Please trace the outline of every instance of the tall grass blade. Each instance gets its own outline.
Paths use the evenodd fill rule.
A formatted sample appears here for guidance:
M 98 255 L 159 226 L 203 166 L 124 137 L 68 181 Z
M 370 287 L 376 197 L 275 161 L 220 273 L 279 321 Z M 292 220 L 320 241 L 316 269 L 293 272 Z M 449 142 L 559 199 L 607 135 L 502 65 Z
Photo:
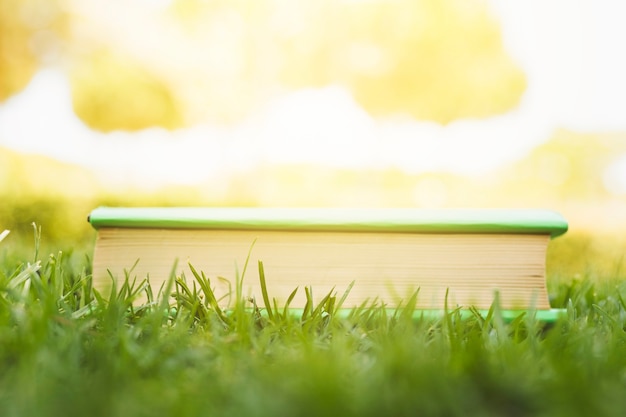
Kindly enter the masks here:
M 34 258 L 33 262 L 37 262 L 39 258 L 39 254 L 41 237 L 41 226 L 36 226 L 38 225 L 34 222 L 33 221 L 32 226 L 34 230 L 34 237 L 35 249 Z
M 15 276 L 16 277 L 11 278 L 7 286 L 8 289 L 12 289 L 16 288 L 31 278 L 32 275 L 37 273 L 41 268 L 41 261 L 37 261 L 32 264 L 27 264 L 26 268 Z
M 266 281 L 264 269 L 262 261 L 258 260 L 258 266 L 259 274 L 262 296 L 267 313 L 268 317 L 270 321 L 274 321 L 274 316 L 268 295 Z
M 399 308 L 400 312 L 400 319 L 405 322 L 410 321 L 413 319 L 416 308 L 419 293 L 420 289 L 417 289 L 411 296 L 403 307 Z
M 353 280 L 348 286 L 337 303 L 336 302 L 335 311 L 341 309 L 353 287 L 355 285 L 355 281 Z
M 334 286 L 322 299 L 318 304 L 311 314 L 311 318 L 317 318 L 326 306 L 328 302 L 332 297 L 332 293 L 334 292 Z
M 178 266 L 178 259 L 175 259 L 169 275 L 168 279 L 165 284 L 165 288 L 163 290 L 159 295 L 160 298 L 159 309 L 160 312 L 169 311 L 169 299 L 171 295 L 173 287 L 174 287 L 176 278 L 176 273 Z
M 304 306 L 301 318 L 302 321 L 306 320 L 309 314 L 312 309 L 313 302 L 312 295 L 312 291 L 309 287 L 305 287 L 304 289 L 305 291 L 305 295 L 306 299 L 305 306 Z
M 244 308 L 243 301 L 243 281 L 245 277 L 252 251 L 257 240 L 258 239 L 254 239 L 249 249 L 245 260 L 243 270 L 240 276 L 237 266 L 235 264 L 236 270 L 236 301 L 235 299 L 236 305 L 240 308 Z
M 223 324 L 227 325 L 229 321 L 225 313 L 219 305 L 214 292 L 210 286 L 210 280 L 205 276 L 204 272 L 198 272 L 189 262 L 188 265 L 194 277 L 198 283 L 205 297 L 205 301 L 207 306 L 211 308 L 219 317 Z
M 285 317 L 286 318 L 288 314 L 288 310 L 291 303 L 295 297 L 297 292 L 299 288 L 297 287 L 296 287 L 289 296 L 286 301 L 285 305 L 283 309 L 283 317 Z

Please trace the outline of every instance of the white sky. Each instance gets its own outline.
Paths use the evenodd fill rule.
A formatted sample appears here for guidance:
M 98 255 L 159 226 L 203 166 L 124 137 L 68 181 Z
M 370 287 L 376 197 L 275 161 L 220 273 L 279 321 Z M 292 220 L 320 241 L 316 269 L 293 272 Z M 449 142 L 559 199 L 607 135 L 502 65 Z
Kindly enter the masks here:
M 446 126 L 406 119 L 373 119 L 355 102 L 347 91 L 337 86 L 296 91 L 267 104 L 264 109 L 236 127 L 229 128 L 201 125 L 170 132 L 156 128 L 134 133 L 119 132 L 104 134 L 89 130 L 72 112 L 68 81 L 59 71 L 41 70 L 26 89 L 0 106 L 0 145 L 24 152 L 45 154 L 61 160 L 88 166 L 114 180 L 151 186 L 162 184 L 190 184 L 252 168 L 260 164 L 289 163 L 309 163 L 351 168 L 372 167 L 397 167 L 412 173 L 440 170 L 473 175 L 483 174 L 523 156 L 535 146 L 548 139 L 556 127 L 586 132 L 626 131 L 626 54 L 622 51 L 626 36 L 626 3 L 617 0 L 585 1 L 551 1 L 493 0 L 489 3 L 500 21 L 507 50 L 527 74 L 528 88 L 519 107 L 504 115 L 478 120 L 462 120 Z M 611 168 L 609 174 L 613 190 L 626 193 L 626 155 L 622 163 Z

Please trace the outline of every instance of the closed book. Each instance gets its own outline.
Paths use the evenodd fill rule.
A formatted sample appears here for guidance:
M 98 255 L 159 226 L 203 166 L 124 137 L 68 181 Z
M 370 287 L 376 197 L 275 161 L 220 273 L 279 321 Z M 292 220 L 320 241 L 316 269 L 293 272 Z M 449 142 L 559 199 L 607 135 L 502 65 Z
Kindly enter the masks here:
M 94 284 L 101 289 L 106 289 L 114 278 L 120 282 L 131 269 L 130 278 L 149 279 L 152 288 L 158 288 L 169 279 L 175 264 L 177 276 L 192 277 L 189 264 L 209 278 L 216 297 L 225 307 L 232 302 L 237 274 L 241 275 L 244 265 L 249 265 L 243 278 L 243 296 L 262 300 L 258 263 L 262 260 L 268 295 L 281 307 L 296 288 L 300 288 L 289 307 L 302 308 L 306 302 L 304 287 L 310 287 L 320 297 L 333 290 L 340 295 L 352 285 L 343 306 L 349 308 L 372 302 L 392 308 L 399 306 L 417 292 L 417 309 L 436 309 L 460 307 L 491 308 L 497 292 L 501 308 L 511 310 L 537 309 L 547 311 L 551 310 L 546 285 L 546 254 L 550 240 L 566 232 L 568 227 L 566 220 L 556 212 L 536 209 L 348 209 L 274 208 L 125 208 L 100 207 L 92 211 L 88 219 L 97 232 L 93 264 Z

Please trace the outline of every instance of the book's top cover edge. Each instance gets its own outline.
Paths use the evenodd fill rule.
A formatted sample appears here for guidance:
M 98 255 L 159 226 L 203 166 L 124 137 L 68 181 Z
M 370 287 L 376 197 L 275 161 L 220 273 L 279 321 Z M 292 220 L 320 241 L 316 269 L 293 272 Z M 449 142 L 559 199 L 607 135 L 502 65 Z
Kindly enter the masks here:
M 522 234 L 549 234 L 552 238 L 564 234 L 568 228 L 568 222 L 558 213 L 550 210 L 538 209 L 411 209 L 285 208 L 239 208 L 177 207 L 98 207 L 90 213 L 88 220 L 95 229 L 106 227 L 131 228 L 186 228 L 239 230 L 330 231 L 434 233 L 499 233 Z

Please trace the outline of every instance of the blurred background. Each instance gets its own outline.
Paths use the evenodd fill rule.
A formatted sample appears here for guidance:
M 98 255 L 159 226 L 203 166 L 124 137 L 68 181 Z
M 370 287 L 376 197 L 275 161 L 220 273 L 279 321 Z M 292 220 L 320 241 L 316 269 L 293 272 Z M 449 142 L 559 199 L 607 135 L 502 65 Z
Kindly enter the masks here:
M 88 252 L 95 236 L 85 218 L 98 205 L 401 207 L 541 207 L 559 211 L 570 221 L 570 233 L 552 243 L 549 268 L 573 277 L 590 273 L 619 274 L 626 250 L 626 58 L 622 51 L 626 28 L 622 21 L 626 8 L 616 1 L 421 0 L 2 0 L 0 7 L 0 229 L 13 231 L 6 241 L 32 238 L 32 221 L 42 226 L 45 243 L 79 245 Z

